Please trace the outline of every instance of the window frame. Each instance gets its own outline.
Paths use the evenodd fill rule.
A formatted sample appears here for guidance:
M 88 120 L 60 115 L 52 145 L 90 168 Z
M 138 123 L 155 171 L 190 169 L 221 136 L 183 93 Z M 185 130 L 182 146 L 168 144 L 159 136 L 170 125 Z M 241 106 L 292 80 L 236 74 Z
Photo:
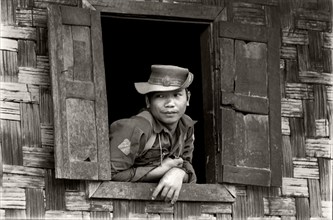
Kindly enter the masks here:
M 205 146 L 213 152 L 217 147 L 217 141 L 213 141 L 216 137 L 212 121 L 214 120 L 214 102 L 211 69 L 212 57 L 211 59 L 212 45 L 213 23 L 218 19 L 224 7 L 203 5 L 198 6 L 190 4 L 169 4 L 157 2 L 115 1 L 103 1 L 91 0 L 91 7 L 102 13 L 106 13 L 111 16 L 115 16 L 119 18 L 129 16 L 134 18 L 181 22 L 184 23 L 194 23 L 207 24 L 207 28 L 203 33 L 201 37 L 201 46 L 202 50 L 201 54 L 202 70 L 203 78 L 206 78 L 203 82 L 203 96 L 208 98 L 203 100 L 203 109 L 205 121 L 204 125 L 205 131 L 204 138 Z M 144 183 L 116 182 L 111 180 L 109 181 L 88 181 L 88 197 L 95 199 L 122 199 L 145 200 L 151 200 L 150 196 L 156 186 L 156 183 Z M 212 158 L 206 166 L 207 183 L 216 183 L 216 184 L 183 184 L 178 201 L 199 201 L 222 202 L 234 202 L 235 198 L 234 187 L 223 184 L 217 184 L 216 179 L 215 175 L 217 171 L 216 169 L 208 169 L 214 162 L 216 158 Z M 215 170 L 212 172 L 208 171 Z

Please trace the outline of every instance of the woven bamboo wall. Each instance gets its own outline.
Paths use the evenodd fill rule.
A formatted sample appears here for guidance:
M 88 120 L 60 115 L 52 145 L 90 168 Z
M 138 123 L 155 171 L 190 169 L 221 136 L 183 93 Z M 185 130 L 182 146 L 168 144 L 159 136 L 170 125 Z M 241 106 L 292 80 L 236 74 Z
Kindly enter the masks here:
M 332 113 L 333 103 L 333 80 L 332 61 L 333 39 L 331 18 L 332 6 L 330 0 L 270 0 L 264 1 L 258 0 L 230 1 L 188 0 L 176 1 L 197 4 L 201 3 L 227 5 L 229 10 L 233 10 L 232 21 L 265 26 L 269 21 L 265 4 L 275 4 L 280 7 L 282 40 L 281 48 L 280 67 L 282 95 L 283 171 L 283 188 L 268 188 L 248 186 L 230 186 L 230 190 L 236 197 L 236 202 L 232 204 L 177 203 L 174 207 L 159 203 L 107 200 L 90 200 L 86 198 L 86 187 L 83 181 L 54 180 L 53 140 L 53 122 L 47 35 L 47 5 L 54 3 L 72 6 L 85 7 L 90 0 L 44 0 L 1 0 L 0 59 L 0 111 L 1 145 L 0 170 L 1 174 L 0 219 L 8 218 L 25 219 L 52 219 L 56 218 L 81 219 L 110 219 L 115 211 L 124 212 L 135 209 L 129 217 L 139 219 L 143 218 L 164 219 L 173 218 L 204 219 L 299 219 L 332 219 L 332 201 L 333 117 Z M 174 1 L 162 1 L 168 3 Z

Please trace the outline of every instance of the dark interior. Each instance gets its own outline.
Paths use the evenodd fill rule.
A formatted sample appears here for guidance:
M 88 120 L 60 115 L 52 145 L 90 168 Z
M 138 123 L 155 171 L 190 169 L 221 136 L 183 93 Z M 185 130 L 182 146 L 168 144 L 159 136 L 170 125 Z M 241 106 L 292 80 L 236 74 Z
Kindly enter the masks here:
M 195 127 L 195 147 L 193 161 L 193 165 L 198 177 L 198 183 L 205 183 L 205 150 L 203 132 L 203 106 L 202 83 L 201 64 L 200 35 L 208 26 L 204 24 L 185 23 L 168 21 L 113 17 L 105 14 L 104 14 L 102 16 L 102 28 L 107 92 L 108 100 L 108 108 L 109 124 L 118 119 L 129 117 L 138 113 L 140 109 L 145 106 L 144 96 L 137 93 L 134 87 L 134 82 L 142 82 L 148 80 L 150 73 L 150 66 L 153 64 L 160 64 L 175 65 L 188 68 L 194 75 L 194 80 L 192 84 L 189 88 L 192 94 L 190 102 L 186 112 L 193 120 L 197 120 Z

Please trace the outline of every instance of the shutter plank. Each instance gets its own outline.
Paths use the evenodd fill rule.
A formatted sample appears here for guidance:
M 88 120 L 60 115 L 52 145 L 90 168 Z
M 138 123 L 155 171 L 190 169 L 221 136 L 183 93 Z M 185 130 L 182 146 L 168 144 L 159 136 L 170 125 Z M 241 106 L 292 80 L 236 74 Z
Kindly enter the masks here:
M 267 97 L 267 48 L 266 44 L 254 42 L 246 43 L 243 41 L 236 40 L 235 45 L 236 73 L 235 92 L 240 94 L 256 96 Z
M 64 65 L 63 69 L 65 76 L 66 74 L 66 79 L 73 80 L 74 80 L 73 70 L 74 64 L 74 58 L 73 43 L 73 39 L 71 26 L 67 25 L 63 25 L 63 47 L 64 51 L 63 58 Z
M 56 178 L 92 180 L 111 180 L 111 174 L 109 161 L 110 157 L 108 142 L 108 126 L 106 92 L 103 57 L 103 52 L 101 32 L 100 16 L 99 12 L 93 12 L 94 16 L 92 16 L 89 10 L 80 9 L 57 6 L 50 6 L 50 27 L 55 27 L 55 29 L 50 29 L 50 36 L 52 83 L 52 87 L 54 96 L 55 116 L 55 124 L 56 172 Z M 76 21 L 79 17 L 83 21 Z M 89 22 L 85 21 L 88 15 Z
M 235 67 L 234 46 L 234 41 L 233 39 L 221 38 L 223 39 L 219 39 L 220 43 L 221 63 L 224 63 L 224 65 L 221 65 L 221 89 L 224 91 L 230 92 L 234 90 L 235 71 Z
M 90 17 L 90 11 L 85 9 L 69 7 L 61 7 L 61 11 L 62 23 L 65 24 L 73 25 L 90 26 L 91 22 Z
M 256 113 L 263 114 L 268 114 L 268 107 L 269 107 L 267 98 L 256 97 L 241 95 L 233 93 L 222 92 L 222 105 L 230 105 L 235 109 L 244 112 Z
M 61 94 L 60 83 L 58 79 L 58 75 L 62 70 L 60 64 L 62 63 L 62 59 L 61 55 L 63 54 L 61 40 L 59 36 L 63 35 L 62 31 L 61 22 L 61 12 L 59 7 L 53 6 L 49 9 L 48 29 L 49 27 L 49 42 L 54 42 L 49 44 L 50 58 L 50 63 L 52 87 L 53 100 L 54 120 L 54 128 L 55 152 L 55 165 L 56 177 L 69 178 L 69 169 L 65 169 L 62 167 L 69 167 L 68 153 L 63 153 L 66 149 L 65 147 L 61 147 L 63 142 L 62 139 L 62 127 L 61 118 L 62 114 L 61 109 Z
M 99 146 L 98 153 L 99 169 L 99 179 L 107 180 L 112 178 L 111 177 L 110 157 L 109 146 L 108 115 L 107 102 L 106 92 L 105 75 L 105 70 L 104 65 L 102 37 L 101 26 L 101 17 L 99 12 L 91 11 L 91 18 L 92 23 L 91 34 L 92 39 L 94 39 L 92 42 L 92 55 L 94 58 L 93 72 L 95 85 L 95 91 L 96 99 L 95 103 L 96 109 L 95 107 L 97 118 L 96 117 L 97 131 L 97 139 Z
M 91 43 L 90 28 L 86 27 L 74 26 L 72 26 L 73 41 L 74 59 L 74 80 L 85 81 L 92 81 L 92 77 L 91 75 L 92 71 L 91 48 Z
M 238 167 L 226 165 L 223 165 L 224 178 L 222 179 L 226 182 L 233 183 L 237 183 L 241 184 L 250 185 L 269 186 L 270 184 L 271 172 L 268 170 L 263 169 L 259 169 L 244 167 Z
M 279 27 L 269 30 L 269 37 L 268 48 L 271 48 L 268 51 L 268 66 L 267 64 L 268 72 L 268 96 L 270 104 L 269 105 L 269 124 L 270 144 L 270 148 L 271 168 L 272 176 L 271 185 L 277 187 L 282 185 L 282 150 L 281 117 L 281 99 L 280 84 L 279 61 L 279 51 L 272 48 L 276 48 L 280 48 L 280 34 Z
M 219 36 L 222 37 L 230 38 L 249 41 L 262 42 L 267 42 L 268 37 L 266 28 L 263 26 L 255 25 L 241 24 L 237 24 L 230 22 L 220 22 L 220 29 Z
M 90 82 L 69 81 L 67 79 L 66 81 L 66 96 L 69 97 L 76 98 L 80 98 L 90 100 L 95 100 L 95 88 L 94 83 Z

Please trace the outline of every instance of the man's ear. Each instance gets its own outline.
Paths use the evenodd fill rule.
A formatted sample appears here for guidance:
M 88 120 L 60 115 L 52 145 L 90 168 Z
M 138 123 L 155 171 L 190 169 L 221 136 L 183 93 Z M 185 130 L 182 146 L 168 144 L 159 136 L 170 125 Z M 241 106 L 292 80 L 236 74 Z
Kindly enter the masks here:
M 187 91 L 187 106 L 189 106 L 190 96 L 191 98 L 191 92 L 189 91 Z
M 147 109 L 150 108 L 150 104 L 148 96 L 146 94 L 145 99 Z

